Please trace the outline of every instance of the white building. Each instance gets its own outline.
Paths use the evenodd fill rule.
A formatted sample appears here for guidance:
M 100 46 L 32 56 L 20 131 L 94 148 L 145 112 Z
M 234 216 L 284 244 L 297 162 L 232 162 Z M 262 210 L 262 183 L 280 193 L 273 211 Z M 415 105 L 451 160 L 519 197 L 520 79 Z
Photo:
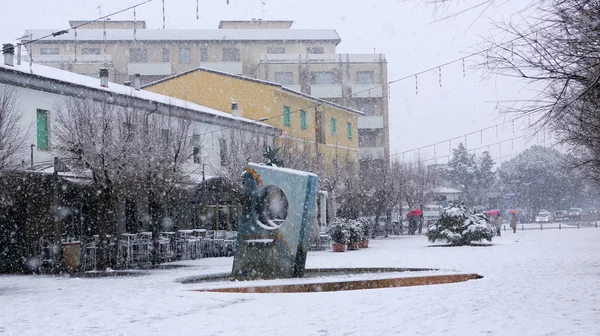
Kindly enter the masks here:
M 22 154 L 23 167 L 41 169 L 53 164 L 53 125 L 56 107 L 70 97 L 83 97 L 120 106 L 133 108 L 150 113 L 167 115 L 192 120 L 194 130 L 200 134 L 209 134 L 203 144 L 198 156 L 190 160 L 192 165 L 198 165 L 198 172 L 205 168 L 205 175 L 218 175 L 223 155 L 232 134 L 258 138 L 265 144 L 272 144 L 273 137 L 280 134 L 280 130 L 272 126 L 186 101 L 150 92 L 139 90 L 139 85 L 129 86 L 106 82 L 101 85 L 101 81 L 108 78 L 95 78 L 37 64 L 15 64 L 13 54 L 5 50 L 4 61 L 0 66 L 0 91 L 7 87 L 13 89 L 17 97 L 17 107 L 21 115 L 22 129 L 29 130 L 26 146 L 31 150 Z M 256 150 L 263 151 L 262 147 Z

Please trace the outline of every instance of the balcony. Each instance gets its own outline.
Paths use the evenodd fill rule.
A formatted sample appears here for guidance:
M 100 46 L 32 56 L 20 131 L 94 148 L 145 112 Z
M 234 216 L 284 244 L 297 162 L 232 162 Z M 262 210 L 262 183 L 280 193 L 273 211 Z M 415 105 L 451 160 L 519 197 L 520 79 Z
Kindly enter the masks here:
M 311 95 L 315 97 L 322 98 L 342 98 L 342 85 L 311 85 Z
M 298 92 L 301 92 L 301 85 L 283 85 L 283 87 L 284 87 L 291 90 Z
M 108 54 L 94 55 L 80 55 L 68 54 L 66 55 L 36 55 L 32 57 L 34 63 L 57 63 L 61 64 L 68 63 L 95 64 L 100 64 L 105 62 L 112 63 L 112 56 Z M 29 62 L 30 60 L 29 55 L 23 55 L 21 58 L 22 62 Z
M 363 116 L 358 118 L 358 129 L 383 129 L 384 127 L 384 123 L 383 116 Z
M 360 158 L 367 159 L 367 158 L 372 159 L 381 159 L 385 157 L 385 152 L 383 147 L 361 147 L 360 146 L 359 151 Z
M 352 92 L 352 98 L 381 98 L 383 95 L 383 88 L 381 84 L 352 84 L 351 88 Z
M 171 63 L 169 62 L 142 62 L 138 63 L 129 63 L 127 69 L 128 71 L 128 75 L 132 75 L 139 74 L 145 76 L 166 76 L 172 74 Z
M 199 67 L 207 68 L 213 70 L 227 73 L 231 74 L 240 75 L 242 74 L 242 62 L 201 62 Z
M 359 63 L 371 63 L 386 62 L 385 54 L 261 54 L 259 60 L 260 63 L 297 63 L 301 62 L 320 63 L 340 63 L 344 62 Z

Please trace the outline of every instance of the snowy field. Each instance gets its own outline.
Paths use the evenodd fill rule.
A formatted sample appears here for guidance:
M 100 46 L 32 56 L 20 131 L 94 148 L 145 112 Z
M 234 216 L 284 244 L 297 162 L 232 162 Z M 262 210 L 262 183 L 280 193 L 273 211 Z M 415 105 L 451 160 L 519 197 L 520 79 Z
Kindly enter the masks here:
M 340 292 L 297 294 L 242 294 L 193 292 L 188 290 L 206 286 L 198 284 L 180 284 L 174 280 L 205 273 L 219 273 L 231 270 L 232 258 L 213 258 L 184 262 L 190 267 L 152 271 L 150 276 L 86 279 L 43 276 L 0 276 L 0 334 L 15 335 L 372 335 L 600 335 L 600 229 L 588 229 L 505 232 L 491 247 L 430 247 L 423 236 L 401 237 L 372 241 L 370 249 L 343 253 L 309 252 L 308 267 L 412 267 L 437 268 L 483 275 L 483 279 L 454 284 Z

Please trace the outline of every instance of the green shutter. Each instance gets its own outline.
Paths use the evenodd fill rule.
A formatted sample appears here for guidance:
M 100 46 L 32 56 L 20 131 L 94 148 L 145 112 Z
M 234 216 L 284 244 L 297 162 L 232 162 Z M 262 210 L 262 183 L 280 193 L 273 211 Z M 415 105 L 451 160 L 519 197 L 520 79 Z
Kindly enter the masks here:
M 352 125 L 349 121 L 347 124 L 347 135 L 348 139 L 352 139 Z
M 302 130 L 306 130 L 307 128 L 307 116 L 306 112 L 302 110 L 301 112 L 300 110 L 300 114 L 301 128 Z
M 44 110 L 38 109 L 37 112 L 37 148 L 40 150 L 49 150 L 48 135 L 48 112 Z
M 200 147 L 200 135 L 196 134 L 193 134 L 193 138 L 192 136 L 193 142 L 192 140 L 193 144 L 193 147 Z
M 337 129 L 336 120 L 335 118 L 331 118 L 331 134 L 332 136 L 336 136 L 337 134 Z
M 290 109 L 288 106 L 284 106 L 283 111 L 284 109 L 284 126 L 291 126 L 291 114 Z

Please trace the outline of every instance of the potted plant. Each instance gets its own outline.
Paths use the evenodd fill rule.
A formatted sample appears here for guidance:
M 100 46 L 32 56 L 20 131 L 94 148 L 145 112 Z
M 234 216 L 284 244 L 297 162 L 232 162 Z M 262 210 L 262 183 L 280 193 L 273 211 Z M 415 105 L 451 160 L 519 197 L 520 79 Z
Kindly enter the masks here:
M 331 226 L 329 230 L 329 234 L 331 238 L 332 242 L 332 248 L 333 252 L 344 252 L 346 249 L 346 244 L 348 241 L 348 234 L 346 224 L 338 220 L 334 220 L 334 222 Z
M 371 228 L 368 219 L 364 218 L 360 219 L 360 223 L 362 231 L 362 235 L 363 239 L 359 242 L 359 247 L 362 248 L 368 248 L 369 243 L 369 239 L 371 232 Z
M 348 242 L 347 244 L 348 250 L 358 250 L 359 248 L 359 244 L 362 240 L 363 238 L 362 233 L 362 229 L 359 224 L 358 222 L 353 220 L 348 223 L 347 222 L 348 238 Z

